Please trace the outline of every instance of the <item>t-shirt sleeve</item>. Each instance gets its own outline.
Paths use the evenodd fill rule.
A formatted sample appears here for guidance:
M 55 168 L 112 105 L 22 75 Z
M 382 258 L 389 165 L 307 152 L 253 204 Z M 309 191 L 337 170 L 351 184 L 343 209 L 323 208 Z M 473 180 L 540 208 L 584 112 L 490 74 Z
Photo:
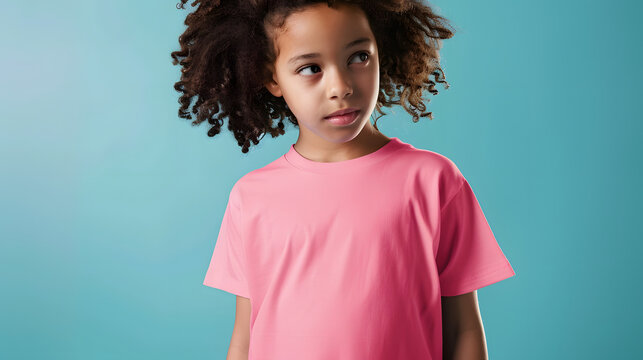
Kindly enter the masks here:
M 233 294 L 249 298 L 250 297 L 247 283 L 245 257 L 243 241 L 239 227 L 240 211 L 238 196 L 234 188 L 230 194 L 208 269 L 203 284 L 207 286 L 217 288 Z
M 442 296 L 454 296 L 464 294 L 500 281 L 516 274 L 498 244 L 483 213 L 481 208 L 467 180 L 460 176 L 461 183 L 459 189 L 441 209 L 440 222 L 440 234 L 436 259 Z

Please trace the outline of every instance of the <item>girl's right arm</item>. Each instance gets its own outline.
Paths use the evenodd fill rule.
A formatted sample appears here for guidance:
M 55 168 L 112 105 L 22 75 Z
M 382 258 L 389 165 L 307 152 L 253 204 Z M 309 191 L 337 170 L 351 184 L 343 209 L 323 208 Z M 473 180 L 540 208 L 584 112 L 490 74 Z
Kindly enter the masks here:
M 229 348 L 226 360 L 248 360 L 249 342 L 250 334 L 249 327 L 251 311 L 250 299 L 237 295 L 235 322 L 232 334 Z

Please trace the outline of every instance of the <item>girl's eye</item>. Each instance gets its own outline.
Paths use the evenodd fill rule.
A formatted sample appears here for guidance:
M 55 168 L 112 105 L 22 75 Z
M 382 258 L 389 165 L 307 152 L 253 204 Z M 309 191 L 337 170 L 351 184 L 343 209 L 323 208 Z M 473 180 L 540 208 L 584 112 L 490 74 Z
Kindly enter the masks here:
M 362 51 L 362 52 L 357 53 L 356 55 L 364 55 L 367 57 L 362 61 L 365 61 L 369 59 L 370 58 L 370 54 L 367 52 Z
M 308 66 L 304 67 L 297 71 L 297 74 L 299 74 L 306 69 L 311 68 L 320 68 L 316 65 L 310 65 L 312 66 Z
M 297 74 L 301 73 L 304 70 L 310 68 L 319 68 L 319 66 L 315 65 L 312 65 L 304 67 L 297 71 Z M 363 51 L 356 54 L 354 55 L 364 55 L 367 57 L 363 60 L 364 62 L 366 61 L 370 58 L 370 54 L 367 52 Z M 315 74 L 314 72 L 313 75 Z

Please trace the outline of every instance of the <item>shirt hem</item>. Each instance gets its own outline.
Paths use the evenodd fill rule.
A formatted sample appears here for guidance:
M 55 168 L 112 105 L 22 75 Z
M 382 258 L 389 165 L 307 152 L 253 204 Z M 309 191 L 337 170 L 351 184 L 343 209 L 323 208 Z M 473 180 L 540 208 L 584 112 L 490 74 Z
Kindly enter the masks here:
M 465 294 L 473 291 L 493 284 L 511 277 L 515 275 L 515 272 L 509 263 L 506 262 L 502 264 L 476 276 L 470 278 L 457 287 L 453 289 L 446 287 L 447 290 L 441 289 L 441 296 L 455 296 Z
M 250 298 L 249 294 L 238 286 L 227 283 L 224 283 L 216 281 L 212 281 L 204 280 L 203 285 L 221 290 L 236 295 L 248 298 Z

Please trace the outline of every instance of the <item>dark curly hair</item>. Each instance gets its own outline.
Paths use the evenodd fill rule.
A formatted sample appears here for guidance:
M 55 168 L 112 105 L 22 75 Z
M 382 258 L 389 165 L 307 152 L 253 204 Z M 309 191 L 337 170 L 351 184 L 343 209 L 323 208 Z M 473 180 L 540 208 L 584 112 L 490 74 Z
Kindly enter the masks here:
M 380 62 L 380 88 L 375 109 L 383 116 L 382 108 L 398 104 L 413 116 L 413 123 L 421 117 L 434 118 L 422 101 L 422 91 L 426 88 L 432 95 L 437 95 L 436 82 L 443 83 L 446 90 L 449 86 L 439 64 L 441 40 L 451 38 L 455 31 L 444 17 L 438 15 L 420 0 L 329 0 L 323 1 L 303 0 L 195 0 L 190 5 L 197 8 L 185 17 L 186 30 L 179 37 L 180 50 L 171 53 L 174 65 L 180 64 L 182 75 L 173 88 L 182 93 L 179 99 L 181 105 L 178 113 L 180 118 L 193 119 L 188 110 L 193 98 L 197 98 L 191 111 L 197 116 L 191 125 L 198 125 L 206 119 L 212 126 L 206 135 L 212 137 L 220 132 L 224 117 L 228 117 L 228 125 L 244 154 L 248 152 L 251 140 L 256 146 L 265 133 L 270 133 L 273 138 L 284 134 L 284 117 L 297 127 L 297 119 L 289 109 L 283 97 L 275 97 L 264 86 L 272 76 L 266 64 L 274 64 L 276 59 L 271 30 L 281 28 L 289 15 L 315 3 L 327 3 L 330 8 L 339 3 L 358 5 L 366 15 L 376 40 Z M 176 7 L 183 10 L 188 0 L 181 0 Z M 279 119 L 277 126 L 273 128 L 273 119 Z M 429 78 L 434 74 L 435 82 Z

